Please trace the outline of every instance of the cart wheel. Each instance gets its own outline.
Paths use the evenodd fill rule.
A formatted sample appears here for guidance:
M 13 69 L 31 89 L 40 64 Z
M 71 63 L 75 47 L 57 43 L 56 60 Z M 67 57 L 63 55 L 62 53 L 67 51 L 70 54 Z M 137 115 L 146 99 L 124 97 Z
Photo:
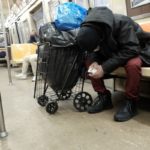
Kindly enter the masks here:
M 57 102 L 51 102 L 49 103 L 48 103 L 46 107 L 46 111 L 50 114 L 54 114 L 58 109 L 58 105 Z
M 86 111 L 88 106 L 91 106 L 93 102 L 92 98 L 90 94 L 86 92 L 82 92 L 78 93 L 75 97 L 73 101 L 73 104 L 76 109 L 81 112 Z
M 66 100 L 71 96 L 72 92 L 71 90 L 67 90 L 69 91 L 65 91 L 61 93 L 61 91 L 56 91 L 56 94 L 59 100 Z
M 45 107 L 48 101 L 48 97 L 46 95 L 42 95 L 38 97 L 37 100 L 39 105 L 44 107 L 44 105 Z

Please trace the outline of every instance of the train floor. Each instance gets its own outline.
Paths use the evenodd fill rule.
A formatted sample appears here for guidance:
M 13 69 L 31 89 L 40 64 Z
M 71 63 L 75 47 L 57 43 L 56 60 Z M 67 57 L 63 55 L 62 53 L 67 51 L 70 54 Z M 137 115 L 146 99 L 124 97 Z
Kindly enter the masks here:
M 123 93 L 117 92 L 112 93 L 114 108 L 110 110 L 104 111 L 100 113 L 94 114 L 89 114 L 86 112 L 79 112 L 74 108 L 72 100 L 65 101 L 61 101 L 58 103 L 59 107 L 57 112 L 53 115 L 49 115 L 44 108 L 38 105 L 37 101 L 33 97 L 34 86 L 34 82 L 31 81 L 32 77 L 31 76 L 26 80 L 17 80 L 15 77 L 16 72 L 16 68 L 11 68 L 12 78 L 13 84 L 9 84 L 7 68 L 1 65 L 0 70 L 0 90 L 3 104 L 3 108 L 5 120 L 6 129 L 8 133 L 7 137 L 0 139 L 0 150 L 121 150 L 150 150 L 150 101 L 146 100 L 141 100 L 138 110 L 139 110 L 139 114 L 135 117 L 129 121 L 120 123 L 113 120 L 113 117 L 118 108 L 123 97 Z M 86 83 L 84 87 L 90 94 L 91 92 L 93 98 L 96 98 L 96 94 L 89 83 Z

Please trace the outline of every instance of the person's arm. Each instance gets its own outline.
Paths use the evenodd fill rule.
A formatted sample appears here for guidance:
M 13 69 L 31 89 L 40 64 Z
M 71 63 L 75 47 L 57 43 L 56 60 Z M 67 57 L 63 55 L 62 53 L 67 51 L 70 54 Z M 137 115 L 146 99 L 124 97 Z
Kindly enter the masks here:
M 117 39 L 117 40 L 119 47 L 118 52 L 109 59 L 102 64 L 102 66 L 104 73 L 110 73 L 116 69 L 120 66 L 124 65 L 128 60 L 135 57 L 139 55 L 139 50 L 140 50 L 139 46 L 139 42 L 138 40 L 132 24 L 126 19 L 124 21 L 120 23 L 120 28 L 119 35 Z

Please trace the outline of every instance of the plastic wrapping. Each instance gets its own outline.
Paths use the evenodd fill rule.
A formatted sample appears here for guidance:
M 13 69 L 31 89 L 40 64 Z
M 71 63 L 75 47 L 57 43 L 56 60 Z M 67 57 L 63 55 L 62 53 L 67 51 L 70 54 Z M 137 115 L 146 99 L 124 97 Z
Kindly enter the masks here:
M 46 42 L 50 42 L 51 45 L 57 47 L 67 47 L 75 44 L 76 40 L 75 39 L 79 29 L 76 29 L 68 31 L 61 31 L 57 30 L 56 25 L 55 27 L 55 23 L 51 22 L 50 23 L 46 23 L 46 24 L 40 27 L 39 33 L 40 37 L 40 41 L 41 43 Z
M 40 42 L 42 43 L 47 42 L 51 42 L 51 38 L 53 35 L 54 34 L 57 32 L 55 25 L 53 22 L 48 22 L 50 23 L 47 23 L 40 27 L 39 32 Z
M 52 89 L 56 91 L 61 90 L 69 90 L 73 88 L 75 86 L 79 76 L 80 76 L 80 70 L 82 58 L 81 57 L 79 54 L 78 48 L 75 46 L 72 46 L 63 48 L 55 47 L 51 47 L 50 50 L 48 68 L 48 74 L 47 78 L 48 82 L 52 88 Z
M 60 4 L 56 9 L 55 23 L 57 28 L 58 29 L 62 31 L 75 29 L 76 28 L 80 27 L 80 26 L 84 19 L 87 14 L 87 10 L 84 8 L 72 2 L 65 2 L 67 3 Z

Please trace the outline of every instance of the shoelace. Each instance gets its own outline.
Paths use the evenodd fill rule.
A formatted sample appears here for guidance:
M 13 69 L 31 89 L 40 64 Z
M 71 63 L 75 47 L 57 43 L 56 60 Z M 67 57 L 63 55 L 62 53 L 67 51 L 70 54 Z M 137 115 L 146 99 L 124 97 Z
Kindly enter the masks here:
M 99 95 L 96 99 L 94 103 L 92 104 L 94 105 L 101 104 L 102 103 L 103 105 L 104 101 L 104 97 L 101 95 Z
M 121 108 L 122 108 L 122 109 L 127 107 L 127 109 L 130 110 L 128 111 L 132 113 L 133 111 L 131 101 L 130 103 L 127 99 L 123 104 Z

